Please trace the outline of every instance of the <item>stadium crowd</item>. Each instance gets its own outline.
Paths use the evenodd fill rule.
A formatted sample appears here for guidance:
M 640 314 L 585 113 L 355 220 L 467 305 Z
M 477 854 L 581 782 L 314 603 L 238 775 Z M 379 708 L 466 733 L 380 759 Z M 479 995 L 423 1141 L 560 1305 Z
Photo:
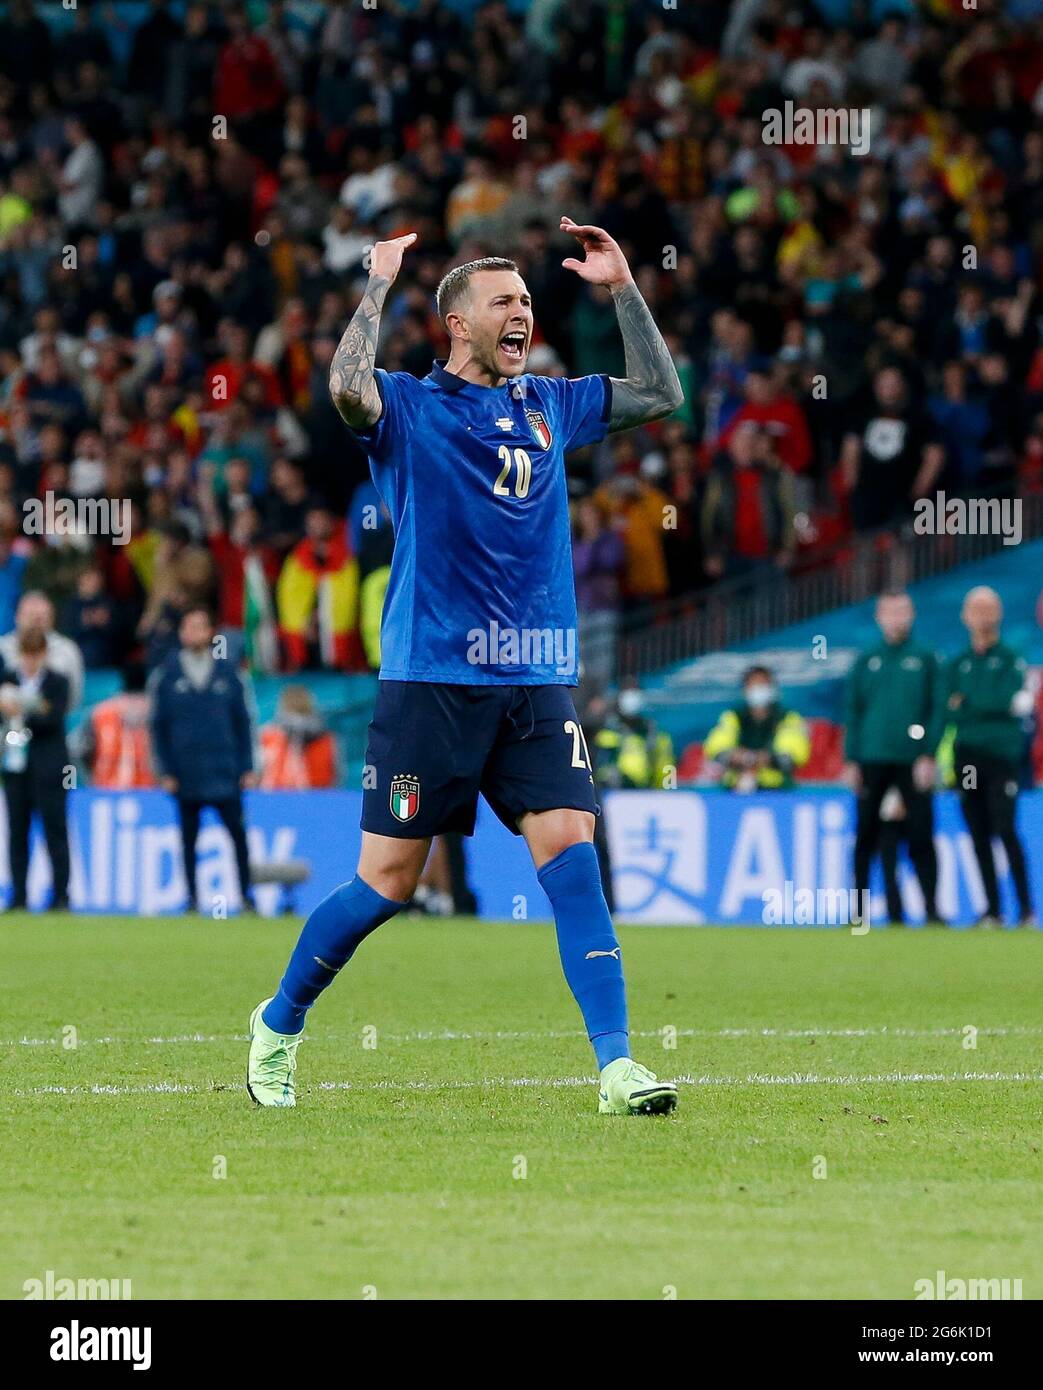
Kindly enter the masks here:
M 392 536 L 361 454 L 335 414 L 325 385 L 329 360 L 363 289 L 367 246 L 411 229 L 420 237 L 387 310 L 380 365 L 424 375 L 445 347 L 433 292 L 448 265 L 486 254 L 514 255 L 533 292 L 538 330 L 529 366 L 537 373 L 624 373 L 610 295 L 561 269 L 560 213 L 602 225 L 620 241 L 676 359 L 687 399 L 675 416 L 572 458 L 578 596 L 588 630 L 612 631 L 619 615 L 734 577 L 787 571 L 808 548 L 900 520 L 926 491 L 1039 487 L 1043 478 L 1043 357 L 1038 328 L 1043 187 L 1043 7 L 1034 0 L 933 0 L 916 12 L 909 0 L 753 0 L 668 8 L 650 0 L 341 4 L 150 4 L 72 9 L 9 0 L 0 32 L 0 633 L 10 631 L 21 593 L 42 590 L 90 668 L 165 658 L 187 608 L 204 601 L 242 641 L 254 670 L 375 668 Z M 787 104 L 870 111 L 868 153 L 839 144 L 765 144 L 764 115 Z M 127 499 L 130 537 L 100 537 L 83 525 L 36 538 L 22 525 L 27 499 Z

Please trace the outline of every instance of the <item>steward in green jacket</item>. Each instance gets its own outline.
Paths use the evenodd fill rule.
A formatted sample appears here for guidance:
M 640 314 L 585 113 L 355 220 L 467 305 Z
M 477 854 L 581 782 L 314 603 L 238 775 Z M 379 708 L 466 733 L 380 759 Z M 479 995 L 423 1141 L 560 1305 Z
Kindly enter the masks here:
M 938 654 L 912 637 L 915 608 L 907 594 L 888 594 L 878 600 L 875 615 L 883 640 L 858 658 L 848 677 L 845 702 L 846 748 L 850 780 L 857 797 L 854 879 L 857 890 L 868 891 L 871 865 L 881 843 L 881 806 L 892 787 L 898 791 L 907 810 L 903 824 L 911 859 L 923 893 L 927 921 L 936 921 L 937 864 L 933 839 L 933 791 L 936 773 L 935 754 L 944 730 L 946 686 L 944 664 Z M 900 900 L 892 891 L 890 911 L 893 923 L 901 924 Z
M 972 840 L 985 894 L 986 910 L 978 924 L 992 927 L 1000 924 L 999 890 L 992 848 L 993 837 L 999 838 L 1004 846 L 1018 902 L 1019 924 L 1031 926 L 1034 920 L 1024 852 L 1016 826 L 1016 807 L 1025 742 L 1022 720 L 1032 709 L 1032 696 L 1026 687 L 1027 663 L 1019 654 L 1000 640 L 1003 606 L 996 591 L 981 585 L 968 592 L 960 616 L 970 635 L 970 646 L 950 662 L 948 712 L 955 726 L 954 769 L 963 812 Z
M 616 708 L 608 717 L 594 739 L 597 755 L 597 780 L 599 785 L 609 788 L 645 789 L 666 787 L 674 761 L 673 745 L 669 735 L 661 731 L 643 714 L 644 702 L 640 690 L 628 687 L 619 693 Z

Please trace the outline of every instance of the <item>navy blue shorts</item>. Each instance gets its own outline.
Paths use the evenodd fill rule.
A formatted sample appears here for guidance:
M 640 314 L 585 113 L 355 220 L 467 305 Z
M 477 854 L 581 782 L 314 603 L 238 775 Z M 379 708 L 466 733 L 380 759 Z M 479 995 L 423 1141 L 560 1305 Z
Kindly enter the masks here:
M 367 744 L 362 821 L 362 830 L 400 838 L 425 838 L 449 831 L 472 835 L 480 792 L 506 827 L 519 834 L 517 822 L 524 813 L 566 808 L 598 813 L 587 747 L 569 689 L 563 686 L 474 686 L 381 680 Z

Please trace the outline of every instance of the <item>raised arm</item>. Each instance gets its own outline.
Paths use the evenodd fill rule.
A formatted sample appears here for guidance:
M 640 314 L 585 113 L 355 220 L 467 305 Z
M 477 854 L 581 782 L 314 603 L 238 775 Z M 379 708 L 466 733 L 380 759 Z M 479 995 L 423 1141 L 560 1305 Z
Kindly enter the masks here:
M 611 290 L 624 346 L 627 376 L 623 379 L 611 378 L 612 398 L 609 428 L 614 431 L 625 429 L 672 414 L 684 401 L 683 391 L 666 343 L 634 281 L 621 248 L 605 231 L 597 227 L 576 225 L 569 217 L 562 217 L 560 229 L 577 237 L 586 252 L 583 262 L 570 257 L 562 263 L 589 282 L 605 286 Z
M 372 427 L 381 417 L 382 405 L 374 373 L 374 367 L 381 314 L 385 298 L 399 271 L 405 250 L 416 240 L 416 234 L 409 234 L 389 241 L 375 243 L 371 254 L 369 279 L 361 301 L 331 360 L 329 375 L 330 394 L 339 414 L 353 428 L 364 430 Z

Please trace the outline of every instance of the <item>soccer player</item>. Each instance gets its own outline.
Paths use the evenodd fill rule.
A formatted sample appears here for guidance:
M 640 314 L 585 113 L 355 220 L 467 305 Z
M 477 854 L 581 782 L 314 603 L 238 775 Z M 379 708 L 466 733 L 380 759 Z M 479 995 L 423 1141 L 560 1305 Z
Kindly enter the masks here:
M 569 690 L 578 682 L 577 625 L 564 456 L 570 450 L 674 411 L 684 398 L 670 355 L 617 243 L 601 229 L 562 218 L 561 229 L 577 237 L 586 257 L 562 262 L 583 279 L 611 290 L 625 349 L 626 377 L 547 378 L 525 373 L 533 329 L 532 299 L 513 261 L 490 257 L 453 268 L 438 286 L 438 310 L 451 342 L 449 357 L 423 379 L 374 369 L 382 307 L 415 234 L 374 245 L 367 289 L 330 365 L 330 391 L 338 410 L 368 453 L 375 485 L 392 515 L 396 540 L 382 624 L 381 680 L 367 747 L 360 856 L 355 878 L 329 895 L 308 918 L 277 992 L 251 1015 L 248 1091 L 263 1106 L 292 1106 L 297 1053 L 307 1011 L 372 931 L 399 912 L 413 894 L 433 836 L 450 831 L 472 834 L 479 791 L 507 827 L 524 838 L 553 911 L 563 971 L 583 1016 L 600 1071 L 599 1112 L 609 1114 L 666 1113 L 676 1106 L 677 1092 L 630 1058 L 621 952 L 604 898 L 593 840 L 596 804 L 587 748 Z

